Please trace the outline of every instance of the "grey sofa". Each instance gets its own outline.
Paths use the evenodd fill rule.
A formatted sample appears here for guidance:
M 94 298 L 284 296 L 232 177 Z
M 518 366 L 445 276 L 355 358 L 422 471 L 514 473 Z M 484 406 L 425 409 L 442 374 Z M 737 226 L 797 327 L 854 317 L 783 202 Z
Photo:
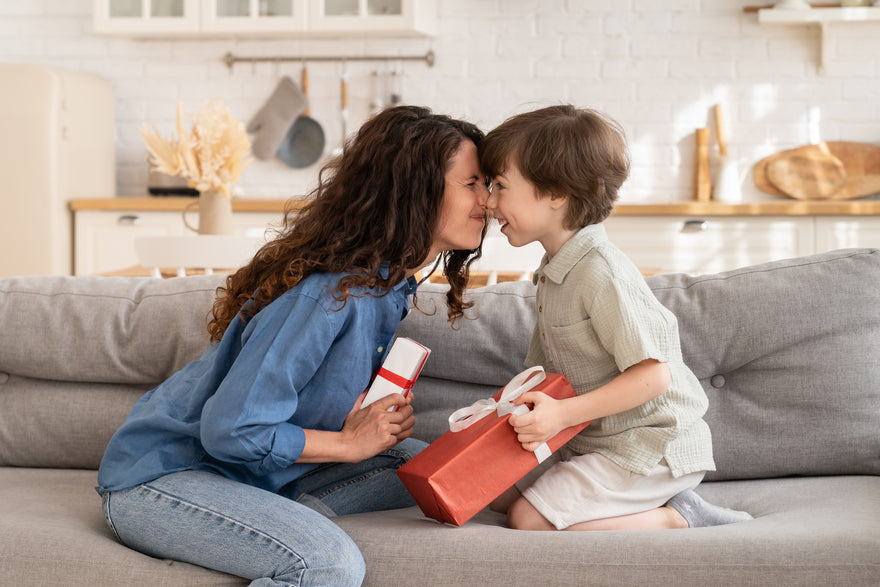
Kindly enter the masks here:
M 712 502 L 751 512 L 755 520 L 723 527 L 666 531 L 583 533 L 531 533 L 507 529 L 501 516 L 485 511 L 460 528 L 428 521 L 417 508 L 343 517 L 336 520 L 360 546 L 366 559 L 368 585 L 880 585 L 880 250 L 859 249 L 833 252 L 700 277 L 665 275 L 648 278 L 656 296 L 678 316 L 686 359 L 710 395 L 708 415 L 718 468 L 698 490 Z M 0 279 L 0 585 L 244 585 L 247 581 L 182 563 L 152 559 L 118 544 L 104 523 L 95 486 L 97 467 L 106 443 L 139 395 L 201 353 L 207 344 L 204 322 L 220 277 L 206 276 L 164 280 L 106 277 Z M 417 296 L 420 307 L 437 313 L 412 312 L 399 330 L 434 350 L 416 387 L 417 435 L 429 441 L 442 433 L 449 412 L 493 392 L 521 369 L 533 314 L 534 289 L 530 282 L 516 282 L 472 290 L 479 319 L 466 321 L 453 331 L 445 322 L 441 286 L 424 285 Z

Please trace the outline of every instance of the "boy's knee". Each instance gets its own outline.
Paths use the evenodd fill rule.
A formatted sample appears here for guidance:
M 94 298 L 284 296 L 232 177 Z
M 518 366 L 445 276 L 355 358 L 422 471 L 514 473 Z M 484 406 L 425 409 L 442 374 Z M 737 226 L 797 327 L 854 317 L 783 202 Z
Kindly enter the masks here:
M 510 507 L 508 511 L 508 524 L 510 528 L 521 530 L 555 530 L 555 527 L 523 497 L 519 497 Z

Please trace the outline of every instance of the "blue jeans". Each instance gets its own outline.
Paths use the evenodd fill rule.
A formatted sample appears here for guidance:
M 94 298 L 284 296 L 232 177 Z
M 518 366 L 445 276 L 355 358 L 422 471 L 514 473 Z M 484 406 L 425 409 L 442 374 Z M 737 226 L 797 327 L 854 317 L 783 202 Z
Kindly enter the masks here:
M 412 506 L 414 502 L 396 475 L 396 470 L 426 446 L 420 440 L 406 439 L 391 449 L 360 463 L 323 465 L 301 478 L 295 495 L 270 492 L 205 471 L 187 471 L 170 474 L 135 487 L 104 493 L 103 500 L 105 519 L 121 543 L 148 555 L 187 562 L 252 580 L 251 586 L 361 585 L 365 570 L 365 563 L 357 545 L 327 517 Z

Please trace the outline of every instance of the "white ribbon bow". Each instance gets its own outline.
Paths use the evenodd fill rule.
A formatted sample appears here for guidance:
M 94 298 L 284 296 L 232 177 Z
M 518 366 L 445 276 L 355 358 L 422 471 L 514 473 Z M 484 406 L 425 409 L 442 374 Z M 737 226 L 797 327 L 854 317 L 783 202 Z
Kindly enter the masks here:
M 530 409 L 525 405 L 515 406 L 512 402 L 522 394 L 532 389 L 547 377 L 542 366 L 536 366 L 525 370 L 513 377 L 503 389 L 498 402 L 492 398 L 481 399 L 469 406 L 455 411 L 449 418 L 449 429 L 453 432 L 464 430 L 495 411 L 499 417 L 509 414 L 520 414 L 527 413 Z
M 476 422 L 494 412 L 500 417 L 509 414 L 517 415 L 527 413 L 530 409 L 525 405 L 514 405 L 513 401 L 545 380 L 546 376 L 543 366 L 536 366 L 525 370 L 513 377 L 503 389 L 498 401 L 491 398 L 482 399 L 475 402 L 470 406 L 456 410 L 448 419 L 450 431 L 456 432 L 466 429 Z M 533 452 L 539 463 L 544 461 L 551 453 L 547 443 L 543 443 Z

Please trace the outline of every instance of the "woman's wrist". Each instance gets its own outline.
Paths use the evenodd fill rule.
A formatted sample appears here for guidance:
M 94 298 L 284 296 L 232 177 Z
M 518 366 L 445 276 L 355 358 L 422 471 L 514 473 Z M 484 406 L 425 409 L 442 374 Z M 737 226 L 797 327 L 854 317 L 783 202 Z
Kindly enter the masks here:
M 306 440 L 303 451 L 297 461 L 303 463 L 346 462 L 355 462 L 359 460 L 354 457 L 354 447 L 343 431 L 338 432 L 308 429 L 304 430 Z

